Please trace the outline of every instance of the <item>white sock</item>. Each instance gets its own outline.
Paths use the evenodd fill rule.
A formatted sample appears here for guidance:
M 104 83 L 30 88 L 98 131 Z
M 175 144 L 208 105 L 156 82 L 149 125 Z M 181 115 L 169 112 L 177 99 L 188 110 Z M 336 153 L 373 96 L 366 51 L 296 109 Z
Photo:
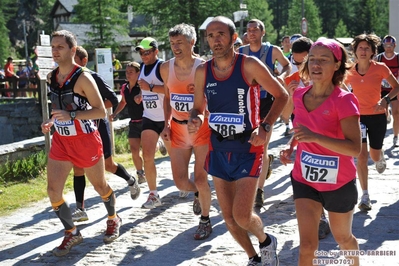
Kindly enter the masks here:
M 363 195 L 368 195 L 368 190 L 363 190 Z
M 151 193 L 158 197 L 158 193 L 157 190 L 150 190 L 150 194 Z

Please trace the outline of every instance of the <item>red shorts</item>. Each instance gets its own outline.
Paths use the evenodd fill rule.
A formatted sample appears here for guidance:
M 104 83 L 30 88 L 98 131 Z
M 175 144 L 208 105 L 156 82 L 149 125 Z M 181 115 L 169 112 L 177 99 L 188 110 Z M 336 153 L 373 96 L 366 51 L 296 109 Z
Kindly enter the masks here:
M 204 122 L 197 133 L 193 134 L 188 134 L 187 124 L 180 124 L 172 120 L 171 123 L 171 131 L 170 135 L 171 139 L 171 144 L 173 148 L 188 149 L 199 146 L 205 145 L 209 144 L 211 131 L 208 125 L 208 120 L 205 118 Z
M 90 134 L 86 134 L 74 137 L 65 137 L 61 136 L 56 132 L 53 134 L 51 147 L 49 155 L 49 158 L 60 161 L 68 161 L 72 163 L 76 166 L 82 168 L 88 168 L 95 165 L 100 159 L 103 155 L 103 151 L 102 142 L 99 132 L 97 130 Z

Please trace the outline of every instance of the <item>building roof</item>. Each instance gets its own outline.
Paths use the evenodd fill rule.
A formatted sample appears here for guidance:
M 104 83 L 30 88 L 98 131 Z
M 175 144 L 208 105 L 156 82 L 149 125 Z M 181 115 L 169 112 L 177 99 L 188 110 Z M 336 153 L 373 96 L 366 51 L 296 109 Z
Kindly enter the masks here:
M 69 13 L 73 13 L 73 8 L 77 3 L 78 5 L 78 0 L 57 0 L 54 4 L 52 9 L 50 13 L 50 16 L 53 17 L 55 13 L 59 6 L 61 6 Z
M 89 38 L 86 33 L 92 31 L 91 26 L 91 24 L 78 24 L 76 23 L 60 22 L 56 30 L 67 30 L 73 33 L 76 37 L 78 45 L 83 45 L 88 43 L 89 42 Z M 118 43 L 122 46 L 131 46 L 134 39 L 130 37 L 126 32 L 126 34 L 122 34 L 118 32 L 114 31 L 114 41 Z

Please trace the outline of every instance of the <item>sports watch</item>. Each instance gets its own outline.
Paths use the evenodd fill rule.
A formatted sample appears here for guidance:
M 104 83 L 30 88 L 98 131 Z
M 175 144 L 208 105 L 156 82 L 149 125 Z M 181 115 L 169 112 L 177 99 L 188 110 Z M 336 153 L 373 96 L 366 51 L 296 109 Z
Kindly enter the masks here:
M 71 121 L 75 120 L 76 116 L 76 112 L 75 111 L 71 111 L 70 113 Z
M 268 134 L 270 132 L 272 128 L 270 124 L 268 123 L 261 123 L 260 125 Z

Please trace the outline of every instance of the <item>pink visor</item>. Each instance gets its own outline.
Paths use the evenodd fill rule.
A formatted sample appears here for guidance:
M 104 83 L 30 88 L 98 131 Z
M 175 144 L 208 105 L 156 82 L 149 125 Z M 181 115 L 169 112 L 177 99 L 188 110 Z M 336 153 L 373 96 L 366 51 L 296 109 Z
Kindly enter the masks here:
M 339 61 L 343 60 L 342 59 L 342 51 L 340 45 L 335 40 L 331 39 L 324 38 L 320 38 L 312 45 L 312 49 L 315 46 L 322 46 L 328 48 L 333 54 L 335 58 Z

